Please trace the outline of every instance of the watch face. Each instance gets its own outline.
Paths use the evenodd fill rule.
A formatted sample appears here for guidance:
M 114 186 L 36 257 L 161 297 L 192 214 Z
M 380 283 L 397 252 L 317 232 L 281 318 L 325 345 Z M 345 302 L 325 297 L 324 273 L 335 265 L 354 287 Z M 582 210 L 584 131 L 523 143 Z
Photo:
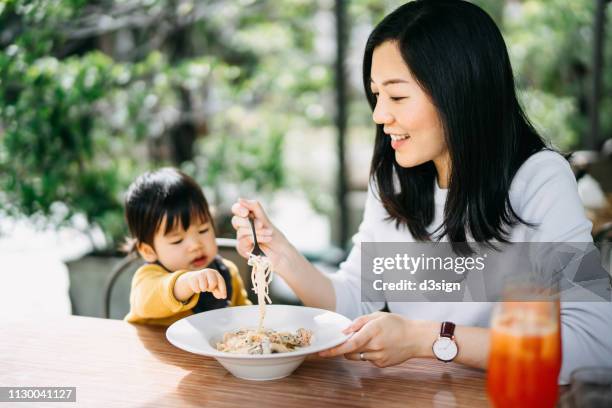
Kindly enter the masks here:
M 437 358 L 443 361 L 449 361 L 455 358 L 458 350 L 455 342 L 449 338 L 445 337 L 440 337 L 434 342 L 433 347 L 433 352 Z

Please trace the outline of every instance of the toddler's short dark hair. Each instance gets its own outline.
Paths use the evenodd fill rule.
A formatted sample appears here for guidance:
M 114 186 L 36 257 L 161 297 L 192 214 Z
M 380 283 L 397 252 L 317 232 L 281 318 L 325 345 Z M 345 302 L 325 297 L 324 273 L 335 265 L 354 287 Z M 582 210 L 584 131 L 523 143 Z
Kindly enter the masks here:
M 153 246 L 153 239 L 165 216 L 166 220 L 163 233 L 166 234 L 177 226 L 179 221 L 184 230 L 188 229 L 193 219 L 199 219 L 205 222 L 209 220 L 214 230 L 214 225 L 207 201 L 201 188 L 194 179 L 174 168 L 167 167 L 154 171 L 145 173 L 140 176 L 130 185 L 125 198 L 125 216 L 132 239 L 132 245 L 128 244 L 127 249 L 134 250 L 135 244 L 144 243 Z

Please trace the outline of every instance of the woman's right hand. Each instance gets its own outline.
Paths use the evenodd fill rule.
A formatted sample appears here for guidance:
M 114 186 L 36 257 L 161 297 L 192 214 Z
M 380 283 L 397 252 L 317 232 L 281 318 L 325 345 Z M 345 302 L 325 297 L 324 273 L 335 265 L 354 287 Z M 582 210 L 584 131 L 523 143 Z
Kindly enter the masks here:
M 254 244 L 250 222 L 248 218 L 250 212 L 253 215 L 258 244 L 269 259 L 275 271 L 282 273 L 282 266 L 287 257 L 295 250 L 285 237 L 271 222 L 265 213 L 259 201 L 253 200 L 239 199 L 232 207 L 232 212 L 234 215 L 232 219 L 232 225 L 236 231 L 237 249 L 240 255 L 246 258 L 250 255 Z
M 308 306 L 334 310 L 336 303 L 335 293 L 330 279 L 317 269 L 309 262 L 299 252 L 269 220 L 258 201 L 241 199 L 232 206 L 233 217 L 232 224 L 236 231 L 237 249 L 241 256 L 247 258 L 253 249 L 253 240 L 251 228 L 248 217 L 251 212 L 254 216 L 254 222 L 259 245 L 272 264 L 272 270 L 284 279 L 289 286 L 303 303 Z

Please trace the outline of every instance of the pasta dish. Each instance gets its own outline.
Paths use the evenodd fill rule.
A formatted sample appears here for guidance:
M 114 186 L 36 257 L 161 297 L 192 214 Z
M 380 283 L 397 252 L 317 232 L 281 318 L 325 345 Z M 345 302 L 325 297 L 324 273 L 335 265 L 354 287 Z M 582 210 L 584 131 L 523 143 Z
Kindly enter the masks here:
M 288 332 L 279 332 L 272 330 L 268 330 L 262 331 L 250 329 L 241 329 L 234 332 L 229 332 L 224 334 L 223 341 L 217 344 L 217 350 L 230 353 L 253 354 L 265 354 L 291 352 L 303 347 L 310 345 L 312 338 L 312 331 L 300 327 L 295 334 Z
M 266 303 L 272 303 L 269 294 L 269 285 L 272 279 L 272 273 L 270 261 L 264 256 L 251 255 L 248 260 L 248 264 L 252 266 L 251 279 L 253 286 L 253 291 L 257 294 L 259 309 L 259 321 L 257 330 L 253 329 L 238 329 L 237 331 L 224 333 L 223 342 L 217 343 L 217 350 L 230 353 L 251 354 L 265 354 L 289 352 L 310 345 L 312 338 L 312 331 L 302 328 L 298 329 L 295 334 L 288 332 L 278 332 L 274 330 L 264 329 L 263 325 Z

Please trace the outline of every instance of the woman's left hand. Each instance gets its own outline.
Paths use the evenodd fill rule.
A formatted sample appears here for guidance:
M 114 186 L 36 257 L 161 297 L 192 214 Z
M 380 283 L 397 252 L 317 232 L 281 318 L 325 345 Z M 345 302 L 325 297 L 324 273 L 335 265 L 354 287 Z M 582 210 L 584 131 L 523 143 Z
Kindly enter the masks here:
M 357 319 L 343 331 L 347 334 L 354 333 L 345 343 L 331 349 L 320 352 L 319 355 L 323 357 L 333 357 L 342 355 L 351 360 L 360 360 L 362 355 L 364 360 L 368 360 L 377 367 L 385 367 L 399 364 L 413 357 L 424 357 L 428 355 L 424 342 L 429 340 L 435 332 L 429 333 L 434 328 L 433 322 L 413 321 L 396 314 L 380 312 L 362 316 Z M 428 349 L 432 348 L 430 342 Z

